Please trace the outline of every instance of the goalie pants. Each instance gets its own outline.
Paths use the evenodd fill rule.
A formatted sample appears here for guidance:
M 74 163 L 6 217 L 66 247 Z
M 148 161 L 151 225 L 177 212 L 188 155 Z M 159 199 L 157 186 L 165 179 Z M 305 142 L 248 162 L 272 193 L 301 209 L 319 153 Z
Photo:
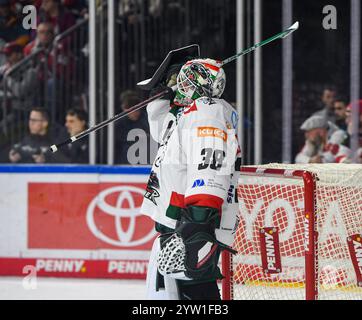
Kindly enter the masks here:
M 148 268 L 146 284 L 147 292 L 146 299 L 159 300 L 220 300 L 220 294 L 216 280 L 207 282 L 200 282 L 181 280 L 177 280 L 171 277 L 164 277 L 159 274 L 157 268 L 157 255 L 160 249 L 159 238 L 156 238 L 153 245 L 150 257 Z

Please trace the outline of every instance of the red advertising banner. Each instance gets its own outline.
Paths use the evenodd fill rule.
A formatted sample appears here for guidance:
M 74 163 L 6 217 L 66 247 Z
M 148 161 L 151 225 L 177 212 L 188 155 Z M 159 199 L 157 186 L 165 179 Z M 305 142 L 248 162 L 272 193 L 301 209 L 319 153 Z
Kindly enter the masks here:
M 356 275 L 357 281 L 357 286 L 362 287 L 362 235 L 360 234 L 356 234 L 347 238 L 347 241 L 350 255 Z
M 142 203 L 145 187 L 145 183 L 129 183 L 125 184 L 117 183 L 28 183 L 28 249 L 107 249 L 150 250 L 154 239 L 156 235 L 153 221 L 148 217 L 140 215 L 140 207 Z
M 0 276 L 25 276 L 28 272 L 26 267 L 32 266 L 35 267 L 36 273 L 39 276 L 63 277 L 86 278 L 106 278 L 129 279 L 145 279 L 147 271 L 148 261 L 134 260 L 98 260 L 76 259 L 61 259 L 39 258 L 0 258 Z
M 261 252 L 262 264 L 264 272 L 269 274 L 280 273 L 282 270 L 280 252 L 278 230 L 278 228 L 274 227 L 265 227 L 260 229 L 260 248 Z

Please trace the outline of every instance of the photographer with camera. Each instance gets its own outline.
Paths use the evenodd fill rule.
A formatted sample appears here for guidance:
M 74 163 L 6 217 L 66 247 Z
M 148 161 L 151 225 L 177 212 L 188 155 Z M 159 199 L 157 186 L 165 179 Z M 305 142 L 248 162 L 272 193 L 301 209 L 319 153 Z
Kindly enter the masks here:
M 30 113 L 29 120 L 29 134 L 24 137 L 21 141 L 12 147 L 9 153 L 9 160 L 13 163 L 60 163 L 65 162 L 63 154 L 61 153 L 55 155 L 49 152 L 49 146 L 52 142 L 53 138 L 50 133 L 49 126 L 49 116 L 47 110 L 40 108 L 33 108 Z

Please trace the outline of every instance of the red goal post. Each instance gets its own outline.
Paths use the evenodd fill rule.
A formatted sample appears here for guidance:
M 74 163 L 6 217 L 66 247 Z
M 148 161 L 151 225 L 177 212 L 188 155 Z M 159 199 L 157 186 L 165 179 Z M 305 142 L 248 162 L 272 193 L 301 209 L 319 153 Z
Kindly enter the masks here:
M 223 299 L 305 299 L 309 300 L 320 299 L 362 299 L 362 235 L 362 169 L 360 165 L 295 165 L 272 164 L 262 166 L 242 167 L 238 187 L 239 209 L 239 226 L 236 232 L 234 247 L 238 252 L 233 258 L 225 251 L 222 256 L 222 268 L 225 278 L 222 284 Z

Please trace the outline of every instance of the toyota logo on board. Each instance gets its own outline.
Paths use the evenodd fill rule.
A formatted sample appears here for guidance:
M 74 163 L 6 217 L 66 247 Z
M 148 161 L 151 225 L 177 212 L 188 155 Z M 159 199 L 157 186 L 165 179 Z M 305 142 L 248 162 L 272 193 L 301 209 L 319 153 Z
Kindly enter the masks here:
M 86 217 L 88 227 L 95 237 L 107 243 L 115 246 L 130 247 L 146 244 L 156 236 L 156 232 L 152 224 L 149 225 L 153 227 L 140 235 L 136 232 L 139 227 L 137 223 L 137 217 L 141 216 L 140 211 L 140 207 L 135 204 L 134 194 L 143 197 L 144 189 L 133 186 L 115 186 L 101 191 L 97 196 L 93 198 L 88 207 Z M 97 214 L 111 216 L 115 231 L 114 235 L 106 234 L 101 225 L 97 224 L 96 217 Z M 110 198 L 116 199 L 110 203 Z

